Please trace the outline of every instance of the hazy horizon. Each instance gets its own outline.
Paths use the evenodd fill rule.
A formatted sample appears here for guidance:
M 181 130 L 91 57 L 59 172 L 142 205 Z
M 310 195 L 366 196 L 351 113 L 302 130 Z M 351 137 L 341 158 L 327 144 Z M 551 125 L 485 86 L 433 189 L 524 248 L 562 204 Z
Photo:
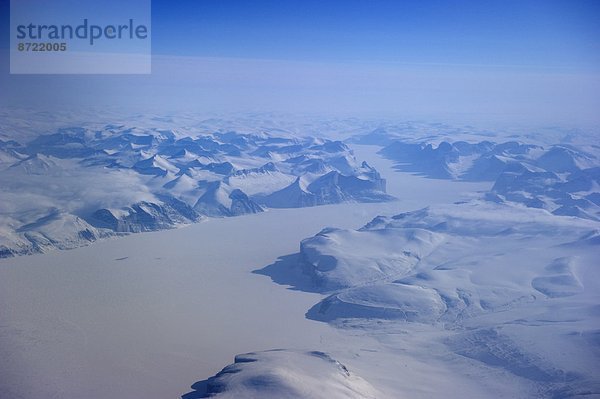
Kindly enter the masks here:
M 269 1 L 253 2 L 178 2 L 177 8 L 163 1 L 152 1 L 152 75 L 9 75 L 8 70 L 7 31 L 0 33 L 3 43 L 0 104 L 7 106 L 23 106 L 65 108 L 85 106 L 116 106 L 135 110 L 192 110 L 200 112 L 285 112 L 366 117 L 421 118 L 478 123 L 507 121 L 532 125 L 560 124 L 566 127 L 594 128 L 599 125 L 600 93 L 600 16 L 598 3 L 585 1 L 538 1 L 502 3 L 430 2 L 411 4 L 388 1 L 368 3 L 358 1 L 321 3 L 313 1 L 281 3 Z M 4 23 L 8 21 L 8 1 L 1 4 Z

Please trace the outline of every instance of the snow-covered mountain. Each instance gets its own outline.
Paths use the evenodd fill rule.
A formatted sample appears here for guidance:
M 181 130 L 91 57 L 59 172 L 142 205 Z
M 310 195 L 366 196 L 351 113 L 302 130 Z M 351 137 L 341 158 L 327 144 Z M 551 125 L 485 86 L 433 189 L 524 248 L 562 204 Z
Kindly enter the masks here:
M 360 168 L 355 168 L 352 175 L 344 175 L 335 169 L 319 177 L 312 176 L 312 183 L 309 178 L 299 177 L 290 185 L 268 195 L 256 198 L 259 202 L 273 208 L 303 207 L 338 203 L 351 201 L 356 202 L 382 202 L 394 200 L 392 196 L 386 194 L 386 182 L 373 167 L 372 168 L 364 161 Z
M 306 317 L 380 339 L 391 348 L 407 348 L 403 355 L 418 356 L 419 350 L 410 345 L 422 331 L 430 331 L 430 345 L 439 345 L 449 366 L 461 364 L 461 358 L 471 359 L 463 372 L 494 373 L 497 368 L 544 397 L 570 397 L 597 391 L 597 346 L 591 337 L 597 335 L 598 271 L 596 265 L 600 254 L 597 237 L 600 225 L 594 221 L 570 217 L 560 217 L 543 210 L 478 201 L 433 207 L 387 217 L 377 217 L 359 230 L 328 228 L 301 242 L 297 261 L 268 267 L 258 273 L 272 276 L 275 281 L 306 291 L 328 293 L 327 297 L 307 311 Z M 402 330 L 400 335 L 387 333 Z
M 50 249 L 69 249 L 85 245 L 110 235 L 112 233 L 94 227 L 84 220 L 74 215 L 62 212 L 56 209 L 49 209 L 45 215 L 15 229 L 10 227 L 16 225 L 15 220 L 2 218 L 4 226 L 0 228 L 0 257 L 6 257 L 44 252 Z
M 351 372 L 348 368 L 325 353 L 317 351 L 277 350 L 260 351 L 236 356 L 234 363 L 227 366 L 214 376 L 192 385 L 193 391 L 182 396 L 183 399 L 194 399 L 207 397 L 225 399 L 225 398 L 272 399 L 288 398 L 293 399 L 315 398 L 348 399 L 369 399 L 379 397 L 377 390 L 360 377 Z
M 568 173 L 560 174 L 549 171 L 536 171 L 524 170 L 515 172 L 506 171 L 499 176 L 487 198 L 493 201 L 508 201 L 520 203 L 529 207 L 546 209 L 555 214 L 573 216 L 600 221 L 600 205 L 598 199 L 598 192 L 600 185 L 600 167 L 594 167 Z
M 39 119 L 10 125 L 22 130 L 0 130 L 0 256 L 4 257 L 78 247 L 106 237 L 173 228 L 214 217 L 253 216 L 199 223 L 189 228 L 131 237 L 73 251 L 28 258 L 2 259 L 2 299 L 11 309 L 1 330 L 3 345 L 2 391 L 31 396 L 79 397 L 91 391 L 102 397 L 171 396 L 186 392 L 190 383 L 203 377 L 184 398 L 211 397 L 577 397 L 598 395 L 598 308 L 600 287 L 596 265 L 600 251 L 598 149 L 596 138 L 557 129 L 540 133 L 484 131 L 435 123 L 340 120 L 317 123 L 276 123 L 255 115 L 233 120 L 139 115 L 135 119 L 40 129 Z M 278 261 L 255 272 L 284 286 L 268 288 L 266 279 L 250 275 L 252 269 L 279 257 Z M 233 354 L 259 350 L 236 357 L 234 363 L 214 374 Z M 390 202 L 387 185 L 402 201 Z M 299 243 L 298 253 L 289 254 L 290 244 Z M 382 146 L 387 160 L 374 156 Z M 346 202 L 340 207 L 315 207 Z M 324 137 L 303 136 L 303 131 Z
M 171 197 L 159 196 L 160 201 L 156 202 L 151 202 L 143 201 L 121 209 L 108 209 L 104 208 L 96 211 L 89 217 L 89 221 L 97 227 L 104 228 L 117 232 L 129 232 L 133 233 L 171 228 L 181 224 L 196 222 L 200 220 L 200 215 L 196 212 L 184 202 Z
M 329 291 L 388 280 L 406 274 L 424 257 L 443 242 L 443 236 L 430 231 L 421 229 L 391 230 L 371 230 L 351 231 L 332 228 L 326 228 L 313 237 L 303 240 L 300 245 L 300 256 L 302 269 L 311 279 L 318 290 Z
M 497 143 L 487 140 L 475 142 L 459 141 L 421 141 L 417 138 L 400 138 L 380 130 L 373 131 L 374 142 L 366 139 L 372 135 L 363 135 L 351 141 L 382 143 L 386 144 L 379 153 L 394 161 L 399 171 L 414 173 L 431 178 L 470 181 L 489 181 L 494 182 L 492 189 L 484 197 L 490 201 L 519 203 L 528 207 L 542 208 L 559 215 L 567 215 L 596 220 L 600 219 L 600 208 L 598 204 L 597 194 L 600 187 L 599 182 L 600 152 L 595 144 L 574 145 L 565 143 L 546 145 L 539 145 L 512 140 Z M 387 136 L 387 141 L 380 139 Z
M 203 215 L 215 217 L 230 216 L 234 216 L 251 213 L 255 213 L 264 212 L 263 208 L 252 200 L 240 189 L 234 189 L 222 181 L 213 181 L 205 184 L 206 191 L 197 201 L 194 206 L 195 211 Z
M 356 160 L 350 148 L 340 141 L 311 137 L 280 135 L 261 131 L 252 133 L 223 130 L 197 132 L 151 127 L 147 128 L 114 123 L 110 124 L 59 128 L 54 132 L 38 135 L 22 143 L 12 140 L 1 140 L 0 181 L 4 187 L 2 242 L 0 249 L 2 256 L 34 252 L 43 248 L 64 247 L 61 237 L 55 237 L 41 246 L 39 238 L 27 240 L 37 233 L 20 234 L 19 230 L 37 218 L 46 218 L 48 209 L 55 209 L 71 218 L 83 221 L 96 229 L 94 237 L 171 228 L 200 220 L 201 216 L 220 217 L 262 212 L 268 207 L 287 208 L 351 202 L 369 202 L 388 201 L 394 198 L 385 193 L 385 182 L 373 168 Z M 74 247 L 77 243 L 65 233 L 65 237 Z
M 489 141 L 483 141 L 476 143 L 470 143 L 462 141 L 451 142 L 443 141 L 436 145 L 428 142 L 415 143 L 396 141 L 381 149 L 381 154 L 398 162 L 397 168 L 403 171 L 419 173 L 429 177 L 444 179 L 487 180 L 492 181 L 496 179 L 509 164 L 535 164 L 536 157 L 542 150 L 539 146 L 529 145 L 513 141 L 496 144 Z

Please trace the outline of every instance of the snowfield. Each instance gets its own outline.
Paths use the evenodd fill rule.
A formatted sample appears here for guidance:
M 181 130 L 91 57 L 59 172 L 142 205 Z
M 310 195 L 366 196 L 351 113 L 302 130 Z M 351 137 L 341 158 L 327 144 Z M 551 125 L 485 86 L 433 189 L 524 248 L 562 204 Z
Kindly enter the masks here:
M 593 136 L 566 134 L 555 128 L 525 135 L 451 127 L 439 124 L 341 121 L 305 124 L 298 131 L 293 125 L 251 118 L 237 120 L 141 117 L 116 122 L 52 127 L 41 136 L 36 116 L 27 124 L 3 114 L 3 128 L 19 127 L 23 134 L 15 140 L 3 131 L 0 139 L 0 283 L 0 396 L 10 398 L 238 398 L 457 398 L 600 397 L 600 277 L 598 269 L 600 247 L 598 147 Z M 303 129 L 323 132 L 323 136 L 298 134 Z
M 309 319 L 324 321 L 343 329 L 359 329 L 363 334 L 372 335 L 412 352 L 409 344 L 424 324 L 440 331 L 439 342 L 447 348 L 449 361 L 458 355 L 474 360 L 473 367 L 487 366 L 504 370 L 526 384 L 537 395 L 553 397 L 571 397 L 600 392 L 597 378 L 599 347 L 591 337 L 597 337 L 600 318 L 596 311 L 600 300 L 597 260 L 600 254 L 597 238 L 599 225 L 592 221 L 568 217 L 558 217 L 544 211 L 474 201 L 461 204 L 438 206 L 388 217 L 377 217 L 359 230 L 327 229 L 302 242 L 297 261 L 281 265 L 276 275 L 296 275 L 300 282 L 296 288 L 311 292 L 330 292 L 329 296 L 311 308 L 306 315 Z M 391 337 L 381 333 L 394 328 L 403 329 L 408 336 Z M 277 271 L 271 268 L 260 272 L 268 275 Z
M 226 367 L 213 377 L 205 381 L 201 381 L 191 386 L 196 390 L 182 396 L 183 399 L 190 399 L 206 397 L 221 398 L 249 398 L 264 399 L 294 398 L 301 399 L 305 398 L 360 399 L 374 399 L 379 395 L 371 385 L 361 378 L 353 374 L 342 364 L 323 352 L 315 351 L 307 352 L 284 350 L 270 350 L 261 352 L 236 355 L 234 363 Z
M 365 231 L 348 231 L 331 228 L 326 228 L 313 237 L 303 240 L 300 245 L 300 256 L 304 273 L 310 276 L 317 288 L 322 291 L 327 291 L 386 280 L 407 274 L 424 257 L 443 241 L 443 237 L 430 231 L 419 229 L 396 230 L 388 229 Z

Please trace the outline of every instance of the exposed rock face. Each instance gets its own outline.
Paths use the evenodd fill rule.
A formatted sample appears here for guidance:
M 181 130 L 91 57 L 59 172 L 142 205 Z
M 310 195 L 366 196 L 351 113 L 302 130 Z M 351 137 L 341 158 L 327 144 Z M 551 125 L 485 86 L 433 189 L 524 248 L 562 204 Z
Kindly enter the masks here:
M 306 185 L 299 176 L 292 184 L 263 198 L 257 198 L 257 201 L 266 205 L 272 208 L 285 208 L 290 207 L 294 208 L 314 206 L 318 204 L 315 195 L 307 190 Z
M 61 249 L 69 249 L 85 245 L 95 241 L 100 238 L 109 236 L 111 232 L 97 228 L 89 224 L 84 220 L 78 217 L 55 209 L 50 211 L 50 213 L 40 218 L 29 224 L 20 227 L 12 234 L 0 238 L 0 258 L 10 257 L 20 255 L 37 253 L 56 248 Z
M 203 215 L 215 217 L 234 216 L 251 213 L 257 213 L 265 211 L 262 207 L 252 200 L 240 189 L 233 189 L 224 183 L 219 181 L 208 183 L 206 192 L 200 197 L 194 206 L 195 211 Z
M 264 210 L 262 207 L 250 199 L 244 192 L 239 189 L 234 189 L 229 197 L 232 201 L 230 209 L 230 215 L 238 215 L 263 212 Z
M 153 231 L 163 229 L 172 228 L 179 224 L 195 222 L 199 220 L 200 216 L 193 209 L 183 202 L 173 198 L 164 198 L 162 204 L 144 201 L 134 204 L 129 207 L 118 210 L 100 209 L 94 212 L 89 219 L 91 223 L 98 227 L 107 228 L 116 232 L 130 232 L 135 233 L 140 232 Z
M 256 200 L 272 208 L 300 207 L 333 204 L 351 201 L 360 202 L 383 202 L 393 200 L 392 196 L 386 194 L 386 182 L 375 169 L 371 168 L 368 164 L 364 163 L 355 175 L 344 175 L 337 171 L 332 171 L 307 184 L 301 178 L 297 178 L 293 183 L 283 189 L 262 198 Z
M 510 141 L 498 144 L 485 141 L 473 144 L 459 141 L 454 143 L 442 142 L 436 147 L 426 143 L 408 143 L 396 141 L 381 150 L 381 154 L 398 162 L 397 169 L 420 173 L 432 178 L 478 181 L 495 181 L 492 188 L 484 198 L 494 202 L 516 202 L 532 208 L 543 208 L 557 215 L 576 217 L 595 220 L 600 220 L 600 209 L 596 199 L 600 178 L 597 156 L 569 145 L 555 145 L 547 147 Z
M 482 141 L 478 143 L 470 143 L 462 141 L 452 142 L 442 141 L 436 146 L 430 143 L 409 143 L 397 141 L 390 144 L 381 150 L 381 154 L 391 159 L 399 162 L 398 168 L 405 171 L 421 173 L 429 177 L 443 179 L 459 179 L 475 181 L 493 181 L 501 174 L 508 165 L 515 163 L 534 164 L 534 154 L 541 150 L 541 147 L 513 141 L 497 144 L 487 141 Z

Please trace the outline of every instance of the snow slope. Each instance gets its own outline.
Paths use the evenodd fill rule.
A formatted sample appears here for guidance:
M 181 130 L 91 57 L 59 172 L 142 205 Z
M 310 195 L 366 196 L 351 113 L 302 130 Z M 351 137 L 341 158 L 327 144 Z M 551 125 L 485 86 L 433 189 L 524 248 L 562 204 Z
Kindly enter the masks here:
M 386 124 L 370 142 L 413 144 L 445 179 L 435 180 L 384 169 L 387 160 L 358 164 L 348 145 L 334 139 L 298 136 L 297 132 L 314 131 L 305 124 L 291 135 L 286 123 L 266 130 L 258 117 L 231 122 L 218 119 L 143 116 L 135 122 L 52 130 L 45 138 L 32 131 L 22 143 L 2 141 L 0 228 L 9 248 L 39 244 L 45 248 L 76 246 L 120 231 L 157 230 L 194 222 L 209 207 L 215 216 L 246 213 L 243 217 L 211 219 L 179 229 L 125 237 L 74 250 L 0 260 L 0 376 L 0 394 L 8 397 L 163 398 L 184 395 L 190 399 L 208 393 L 220 397 L 256 396 L 427 398 L 504 397 L 592 397 L 600 395 L 598 329 L 599 280 L 597 266 L 600 230 L 593 205 L 598 203 L 595 151 L 576 142 L 582 136 L 557 132 L 538 142 L 531 137 L 497 137 L 489 131 L 470 135 L 439 124 Z M 278 200 L 285 208 L 348 201 L 342 204 L 258 212 L 258 200 L 288 187 Z M 378 126 L 341 120 L 317 125 L 341 135 Z M 401 201 L 372 203 L 383 199 L 388 187 Z M 235 354 L 251 352 L 224 369 Z M 172 129 L 175 120 L 189 123 L 182 129 Z M 103 217 L 90 224 L 99 209 Z
M 358 163 L 350 148 L 340 141 L 314 137 L 288 134 L 280 129 L 243 129 L 239 132 L 232 130 L 199 128 L 203 121 L 191 118 L 191 126 L 169 126 L 168 120 L 151 118 L 133 124 L 97 123 L 60 127 L 49 132 L 45 129 L 17 139 L 0 141 L 0 183 L 4 189 L 1 194 L 0 256 L 10 256 L 50 249 L 76 246 L 78 241 L 70 237 L 60 237 L 57 229 L 52 238 L 39 245 L 42 233 L 33 231 L 27 235 L 19 234 L 17 230 L 55 209 L 71 218 L 78 218 L 99 230 L 94 239 L 118 233 L 136 233 L 171 228 L 198 221 L 204 216 L 213 217 L 236 216 L 264 211 L 266 206 L 284 208 L 353 202 L 374 202 L 389 201 L 394 199 L 385 193 L 385 182 L 371 166 Z M 305 199 L 303 192 L 293 193 L 300 179 L 310 187 Z M 86 244 L 89 240 L 81 239 L 80 244 Z
M 399 201 L 382 203 L 350 203 L 303 208 L 279 209 L 233 218 L 210 219 L 181 228 L 127 236 L 68 251 L 53 251 L 40 255 L 0 259 L 0 358 L 0 393 L 10 398 L 67 397 L 96 399 L 137 397 L 152 398 L 178 397 L 189 391 L 194 382 L 214 375 L 232 360 L 236 354 L 280 348 L 325 352 L 376 388 L 382 398 L 413 397 L 481 397 L 493 387 L 502 386 L 505 393 L 510 380 L 498 377 L 494 380 L 465 378 L 460 367 L 448 369 L 447 364 L 426 353 L 419 358 L 410 358 L 374 339 L 345 332 L 305 318 L 305 311 L 325 297 L 319 294 L 290 291 L 251 271 L 277 261 L 278 255 L 296 252 L 299 241 L 328 225 L 348 229 L 355 229 L 382 212 L 394 214 L 410 209 L 427 197 L 434 203 L 454 202 L 464 198 L 464 193 L 480 185 L 445 181 L 441 192 L 426 179 L 405 175 L 412 188 Z M 371 163 L 379 162 L 374 150 L 362 148 L 360 154 Z M 390 161 L 380 159 L 377 169 L 383 169 Z M 422 341 L 413 347 L 429 348 Z M 433 385 L 430 375 L 437 375 Z
M 359 230 L 344 230 L 329 228 L 303 241 L 296 261 L 260 271 L 266 275 L 297 274 L 300 270 L 306 277 L 294 285 L 303 291 L 328 292 L 329 296 L 308 310 L 306 317 L 379 338 L 393 347 L 409 347 L 411 335 L 424 328 L 439 333 L 434 340 L 448 351 L 448 366 L 458 362 L 457 357 L 469 358 L 472 362 L 463 372 L 470 373 L 470 369 L 500 369 L 542 397 L 570 397 L 587 394 L 600 394 L 599 370 L 597 361 L 600 348 L 592 337 L 597 336 L 600 319 L 596 311 L 600 301 L 597 264 L 600 248 L 595 240 L 600 227 L 597 222 L 570 217 L 560 217 L 541 210 L 471 201 L 466 203 L 433 207 L 388 217 L 377 217 Z M 407 331 L 409 336 L 393 338 L 387 334 L 397 328 Z M 560 352 L 556 348 L 570 348 Z
M 183 399 L 191 399 L 204 397 L 219 398 L 234 398 L 277 399 L 281 398 L 300 399 L 309 398 L 338 399 L 369 399 L 377 397 L 377 391 L 366 381 L 352 373 L 342 364 L 323 352 L 317 351 L 308 352 L 285 350 L 271 350 L 267 351 L 237 355 L 233 364 L 227 366 L 214 376 L 193 385 L 196 390 L 182 396 Z

